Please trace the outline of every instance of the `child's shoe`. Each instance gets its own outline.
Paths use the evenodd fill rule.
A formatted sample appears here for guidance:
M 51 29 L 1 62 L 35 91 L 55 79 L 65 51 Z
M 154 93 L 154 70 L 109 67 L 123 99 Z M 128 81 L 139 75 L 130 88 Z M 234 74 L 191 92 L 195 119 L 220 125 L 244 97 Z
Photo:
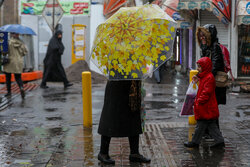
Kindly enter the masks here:
M 210 146 L 210 148 L 221 148 L 225 147 L 225 143 L 223 142 L 219 143 L 216 143 Z
M 185 147 L 192 148 L 198 148 L 199 146 L 200 145 L 192 142 L 185 142 L 184 145 Z

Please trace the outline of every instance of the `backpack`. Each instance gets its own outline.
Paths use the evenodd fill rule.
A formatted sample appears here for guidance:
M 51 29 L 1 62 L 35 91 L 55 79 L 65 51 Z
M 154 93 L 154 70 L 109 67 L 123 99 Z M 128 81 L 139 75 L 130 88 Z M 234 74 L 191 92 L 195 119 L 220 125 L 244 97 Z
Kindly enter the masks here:
M 224 70 L 227 74 L 230 70 L 231 71 L 230 61 L 230 57 L 228 49 L 223 45 L 221 44 L 219 44 L 222 51 L 223 56 L 224 60 Z

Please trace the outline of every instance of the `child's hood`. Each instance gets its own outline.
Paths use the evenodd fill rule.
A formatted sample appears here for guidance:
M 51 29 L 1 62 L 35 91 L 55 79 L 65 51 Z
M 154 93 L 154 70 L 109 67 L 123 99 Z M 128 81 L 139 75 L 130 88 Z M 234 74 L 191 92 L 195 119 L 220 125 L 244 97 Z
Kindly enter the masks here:
M 201 76 L 212 71 L 212 63 L 211 59 L 207 57 L 202 57 L 204 58 L 201 58 L 197 61 L 198 65 L 199 63 L 202 69 L 202 72 L 198 75 Z

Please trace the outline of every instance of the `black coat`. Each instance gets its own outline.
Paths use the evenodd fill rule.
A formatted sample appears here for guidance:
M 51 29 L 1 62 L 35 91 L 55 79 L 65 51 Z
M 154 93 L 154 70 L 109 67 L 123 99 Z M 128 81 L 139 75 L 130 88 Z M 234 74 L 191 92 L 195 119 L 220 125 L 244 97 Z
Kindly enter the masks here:
M 142 133 L 141 121 L 140 114 L 140 110 L 138 107 L 137 111 L 131 111 L 131 108 L 129 104 L 129 97 L 131 85 L 132 81 L 108 81 L 107 86 L 106 84 L 105 95 L 104 104 L 100 120 L 98 131 L 98 133 L 105 136 L 114 137 L 126 137 L 138 135 Z M 135 81 L 139 83 L 141 82 L 139 81 Z M 140 103 L 140 98 L 139 101 Z
M 216 76 L 218 70 L 219 71 L 223 71 L 224 73 L 224 60 L 223 56 L 222 51 L 218 43 L 219 42 L 214 42 L 213 44 L 212 42 L 212 47 L 210 48 L 211 54 L 211 58 L 213 66 L 212 71 L 213 75 Z M 216 87 L 215 91 L 216 95 L 217 103 L 220 104 L 226 104 L 226 87 Z
M 57 38 L 58 34 L 61 33 L 60 31 L 58 32 L 56 32 L 54 36 L 50 39 L 47 51 L 46 56 L 43 62 L 44 62 L 44 71 L 43 82 L 52 81 L 57 81 L 57 82 L 61 81 L 65 83 L 65 84 L 68 83 L 67 77 L 63 67 L 61 63 L 61 57 L 64 51 L 64 46 L 61 40 Z
M 210 57 L 213 65 L 212 68 L 212 72 L 215 77 L 218 71 L 223 71 L 224 73 L 224 60 L 223 56 L 222 51 L 219 45 L 217 35 L 217 31 L 215 26 L 210 24 L 208 24 L 203 27 L 199 27 L 197 31 L 197 38 L 201 48 L 201 57 Z M 226 87 L 216 87 L 215 91 L 216 95 L 217 103 L 220 104 L 226 104 Z M 203 45 L 199 40 L 199 31 L 201 31 L 205 34 L 207 42 L 207 43 L 211 45 Z

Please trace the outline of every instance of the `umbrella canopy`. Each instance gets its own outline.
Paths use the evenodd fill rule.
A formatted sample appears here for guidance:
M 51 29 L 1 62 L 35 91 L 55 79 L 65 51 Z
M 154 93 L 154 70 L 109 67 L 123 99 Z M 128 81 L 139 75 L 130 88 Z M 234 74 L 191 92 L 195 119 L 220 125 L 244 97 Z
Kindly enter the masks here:
M 103 73 L 111 80 L 134 79 L 144 79 L 147 75 L 149 66 L 153 66 L 154 71 L 157 68 L 171 57 L 172 48 L 175 35 L 175 30 L 176 22 L 159 7 L 160 6 L 150 4 L 138 7 L 124 7 L 120 9 L 104 23 L 98 26 L 91 56 L 92 60 Z
M 22 34 L 32 35 L 36 35 L 36 34 L 31 28 L 18 24 L 10 24 L 6 25 L 5 25 L 1 27 L 0 26 L 0 31 L 13 33 Z

